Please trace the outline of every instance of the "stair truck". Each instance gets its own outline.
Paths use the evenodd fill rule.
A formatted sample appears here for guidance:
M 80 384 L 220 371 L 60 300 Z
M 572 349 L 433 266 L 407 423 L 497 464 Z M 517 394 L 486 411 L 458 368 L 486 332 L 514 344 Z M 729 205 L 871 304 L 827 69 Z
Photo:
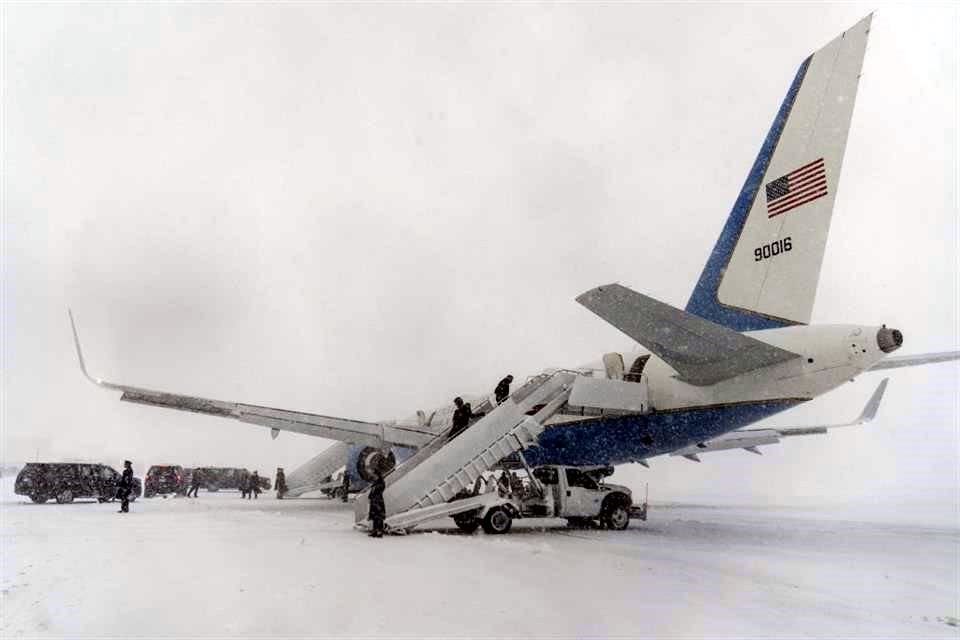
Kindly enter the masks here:
M 384 496 L 387 513 L 385 524 L 389 531 L 406 531 L 426 521 L 449 516 L 460 516 L 456 522 L 464 530 L 481 526 L 490 533 L 507 533 L 515 518 L 537 515 L 567 518 L 572 523 L 595 522 L 617 529 L 627 528 L 631 515 L 645 514 L 645 508 L 632 509 L 632 495 L 628 488 L 599 483 L 603 475 L 593 468 L 550 466 L 528 469 L 522 453 L 525 448 L 534 444 L 544 429 L 544 423 L 567 402 L 578 383 L 588 379 L 579 371 L 557 370 L 532 378 L 500 405 L 494 407 L 465 431 L 452 438 L 448 429 L 387 475 Z M 480 491 L 486 473 L 504 467 L 501 463 L 515 456 L 527 472 L 529 488 L 525 491 Z M 356 525 L 360 528 L 367 528 L 368 501 L 362 493 L 355 502 Z
M 482 489 L 490 489 L 497 494 L 497 499 L 489 498 L 479 507 L 458 513 L 452 516 L 458 527 L 469 534 L 481 526 L 487 534 L 500 534 L 510 532 L 514 518 L 564 518 L 571 527 L 596 527 L 613 530 L 625 530 L 632 516 L 646 521 L 647 504 L 634 505 L 631 490 L 625 486 L 604 483 L 602 479 L 613 473 L 613 467 L 542 466 L 533 469 L 525 479 L 519 479 L 514 471 L 504 471 L 511 479 L 508 489 L 505 482 L 491 488 L 489 484 L 478 482 L 472 495 L 466 494 L 459 499 L 473 499 L 487 494 Z

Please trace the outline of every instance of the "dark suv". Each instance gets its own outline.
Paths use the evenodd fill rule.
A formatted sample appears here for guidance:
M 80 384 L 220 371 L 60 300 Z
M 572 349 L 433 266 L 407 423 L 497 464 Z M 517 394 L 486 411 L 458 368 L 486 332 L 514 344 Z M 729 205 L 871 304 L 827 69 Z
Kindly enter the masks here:
M 178 465 L 153 465 L 148 469 L 144 484 L 144 497 L 149 498 L 161 494 L 184 494 L 188 486 L 188 479 L 182 467 Z
M 75 498 L 95 498 L 100 502 L 108 502 L 116 497 L 120 474 L 111 467 L 103 464 L 79 463 L 27 463 L 19 473 L 15 482 L 15 494 L 29 496 L 34 503 L 43 503 L 52 498 L 61 504 L 73 502 Z M 130 495 L 131 502 L 141 493 L 141 480 L 134 477 L 134 485 Z
M 234 489 L 239 490 L 245 485 L 252 474 L 246 468 L 204 467 L 192 469 L 192 474 L 199 474 L 200 481 L 199 485 L 207 491 L 215 492 L 221 489 Z M 259 475 L 259 485 L 262 490 L 271 490 L 271 480 Z

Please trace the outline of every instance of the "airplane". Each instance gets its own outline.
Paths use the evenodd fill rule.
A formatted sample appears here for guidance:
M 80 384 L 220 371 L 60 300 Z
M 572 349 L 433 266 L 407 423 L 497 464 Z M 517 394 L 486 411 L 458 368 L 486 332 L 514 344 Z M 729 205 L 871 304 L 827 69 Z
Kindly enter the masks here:
M 824 394 L 867 372 L 958 360 L 960 351 L 891 357 L 904 343 L 903 332 L 885 325 L 810 324 L 872 17 L 872 13 L 802 61 L 684 310 L 615 283 L 596 287 L 575 298 L 580 304 L 637 342 L 636 351 L 606 353 L 599 361 L 565 369 L 545 370 L 519 387 L 525 396 L 552 377 L 564 376 L 563 396 L 525 408 L 522 414 L 540 421 L 528 441 L 516 447 L 525 465 L 614 466 L 669 454 L 700 462 L 699 454 L 738 448 L 754 453 L 784 437 L 824 433 L 832 428 L 865 423 L 875 416 L 888 380 L 881 381 L 858 420 L 849 423 L 773 429 L 751 425 Z M 343 467 L 354 490 L 363 489 L 377 471 L 412 465 L 444 452 L 454 409 L 448 405 L 400 419 L 373 422 L 191 396 L 108 382 L 88 374 L 72 312 L 70 318 L 81 370 L 96 386 L 120 392 L 123 401 L 222 417 L 269 428 L 274 438 L 283 430 L 339 441 L 287 476 L 291 490 L 316 488 Z M 468 397 L 478 412 L 494 417 L 506 412 L 489 396 Z M 482 448 L 478 435 L 470 445 Z

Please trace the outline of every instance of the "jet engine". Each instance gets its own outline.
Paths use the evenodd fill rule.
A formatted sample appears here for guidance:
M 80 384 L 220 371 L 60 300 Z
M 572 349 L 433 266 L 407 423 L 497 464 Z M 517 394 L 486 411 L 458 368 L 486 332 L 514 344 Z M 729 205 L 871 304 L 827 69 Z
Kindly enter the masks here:
M 376 472 L 379 470 L 381 474 L 385 474 L 392 470 L 396 465 L 396 457 L 391 449 L 386 451 L 373 447 L 366 446 L 362 448 L 357 454 L 355 465 L 355 469 L 358 475 L 365 481 L 370 482 L 374 480 L 376 476 Z

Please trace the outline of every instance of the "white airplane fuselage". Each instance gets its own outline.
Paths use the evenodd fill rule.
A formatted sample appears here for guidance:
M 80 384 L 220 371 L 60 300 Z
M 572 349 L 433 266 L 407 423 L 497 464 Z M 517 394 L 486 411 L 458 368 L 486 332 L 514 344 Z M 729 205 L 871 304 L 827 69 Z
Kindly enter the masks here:
M 894 332 L 884 327 L 853 325 L 801 325 L 748 332 L 750 337 L 797 354 L 799 358 L 766 367 L 710 385 L 698 386 L 680 380 L 675 370 L 657 356 L 640 349 L 624 357 L 628 365 L 639 357 L 649 355 L 636 393 L 646 393 L 652 412 L 632 415 L 594 415 L 588 417 L 572 411 L 562 410 L 547 422 L 548 429 L 541 438 L 541 445 L 529 454 L 536 463 L 567 464 L 614 464 L 642 459 L 681 448 L 736 428 L 740 428 L 828 392 L 866 371 L 899 346 L 882 351 L 878 338 L 879 332 Z M 431 426 L 438 431 L 448 427 L 455 407 L 451 404 L 424 413 L 433 416 Z M 605 376 L 602 361 L 571 368 L 594 376 Z M 477 406 L 489 396 L 481 394 L 463 394 L 465 399 Z M 551 447 L 551 435 L 555 440 L 577 442 L 575 446 Z M 395 422 L 400 425 L 417 425 L 419 420 L 415 415 Z M 611 447 L 610 436 L 615 430 L 617 443 Z

